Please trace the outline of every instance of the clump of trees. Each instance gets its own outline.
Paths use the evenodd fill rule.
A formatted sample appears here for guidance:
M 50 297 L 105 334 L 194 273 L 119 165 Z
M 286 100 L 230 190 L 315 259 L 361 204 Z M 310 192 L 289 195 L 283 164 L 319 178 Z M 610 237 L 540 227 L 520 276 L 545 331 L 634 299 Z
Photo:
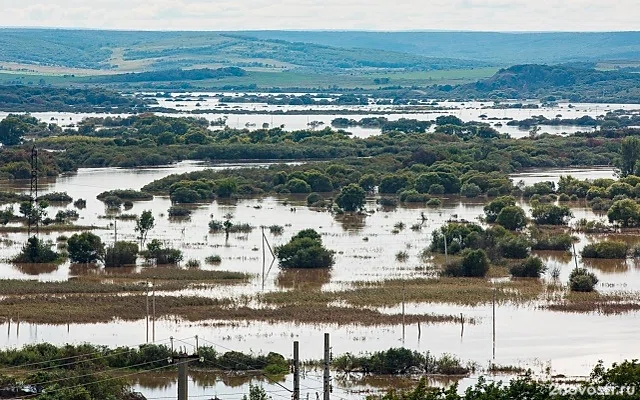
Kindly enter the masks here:
M 442 253 L 446 252 L 451 255 L 455 255 L 466 249 L 482 249 L 492 261 L 499 261 L 503 258 L 525 259 L 529 254 L 531 249 L 531 242 L 526 236 L 508 231 L 504 228 L 500 226 L 495 226 L 485 230 L 477 224 L 469 223 L 448 223 L 448 224 L 432 232 L 432 239 L 430 247 L 431 251 Z
M 286 244 L 281 246 L 277 246 L 274 251 L 279 261 L 279 265 L 283 268 L 327 268 L 332 266 L 335 262 L 334 257 L 335 252 L 327 249 L 323 246 L 321 235 L 312 229 L 307 229 L 299 232 Z
M 568 220 L 573 217 L 573 214 L 568 206 L 548 204 L 534 204 L 532 210 L 532 217 L 535 222 L 540 225 L 563 225 L 567 224 Z
M 438 358 L 432 355 L 428 352 L 424 354 L 404 348 L 392 348 L 385 351 L 379 351 L 371 353 L 358 355 L 347 353 L 335 358 L 332 364 L 336 370 L 343 372 L 350 373 L 378 374 L 383 375 L 396 375 L 413 373 L 426 374 L 453 375 L 466 375 L 471 372 L 472 368 L 462 363 L 459 359 L 449 354 L 445 354 Z

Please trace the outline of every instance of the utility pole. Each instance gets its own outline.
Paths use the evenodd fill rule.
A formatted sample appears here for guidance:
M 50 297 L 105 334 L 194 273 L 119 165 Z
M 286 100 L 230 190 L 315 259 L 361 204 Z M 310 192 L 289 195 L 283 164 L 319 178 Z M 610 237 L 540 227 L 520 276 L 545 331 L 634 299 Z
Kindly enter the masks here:
M 495 360 L 496 350 L 496 291 L 495 286 L 493 290 L 492 312 L 492 326 L 493 356 L 493 360 Z
M 447 238 L 446 233 L 442 236 L 444 236 L 444 242 L 445 260 L 445 264 L 448 264 L 448 255 L 447 242 Z
M 155 332 L 156 312 L 156 307 L 155 286 L 155 278 L 153 278 L 152 283 L 153 287 L 152 288 L 152 341 L 155 342 Z M 197 340 L 196 338 L 196 342 L 197 344 Z
M 149 343 L 149 282 L 145 282 L 146 288 L 145 295 L 146 305 L 146 343 Z
M 117 244 L 117 220 L 118 219 L 114 218 L 114 246 L 115 244 L 116 242 Z
M 330 364 L 330 334 L 325 332 L 324 337 L 324 369 L 323 392 L 323 400 L 330 400 L 331 385 L 330 368 L 329 370 Z
M 403 278 L 402 289 L 402 340 L 404 345 L 405 337 L 405 332 L 406 328 L 405 321 L 405 304 L 406 292 L 405 281 Z
M 38 152 L 34 144 L 32 148 L 31 157 L 30 198 L 31 210 L 30 209 L 31 215 L 27 216 L 28 218 L 28 236 L 31 237 L 32 231 L 32 224 L 35 224 L 35 236 L 39 236 L 39 215 L 37 210 L 38 204 Z
M 188 400 L 188 365 L 189 363 L 200 359 L 199 355 L 196 354 L 192 355 L 188 355 L 184 352 L 173 356 L 173 363 L 178 364 L 178 400 Z
M 262 290 L 264 290 L 265 286 L 265 278 L 266 258 L 265 237 L 264 230 L 264 226 L 261 227 L 261 232 L 262 256 Z
M 299 348 L 299 342 L 294 340 L 293 347 L 293 366 L 294 370 L 293 377 L 293 400 L 300 400 L 300 371 Z

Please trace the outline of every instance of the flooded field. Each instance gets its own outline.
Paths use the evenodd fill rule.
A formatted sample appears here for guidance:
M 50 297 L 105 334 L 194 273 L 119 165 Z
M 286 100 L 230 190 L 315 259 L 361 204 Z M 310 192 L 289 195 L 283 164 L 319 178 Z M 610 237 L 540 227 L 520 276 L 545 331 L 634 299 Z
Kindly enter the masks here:
M 454 115 L 466 122 L 473 121 L 485 121 L 501 132 L 516 138 L 528 136 L 530 130 L 507 125 L 508 119 L 521 120 L 541 115 L 549 119 L 559 117 L 568 119 L 589 116 L 595 118 L 608 112 L 621 109 L 635 113 L 640 109 L 640 105 L 632 104 L 599 104 L 581 103 L 571 104 L 565 103 L 549 106 L 544 106 L 536 102 L 524 102 L 539 105 L 538 109 L 524 108 L 493 108 L 493 103 L 473 102 L 457 102 L 443 101 L 434 106 L 370 105 L 355 106 L 323 105 L 300 106 L 280 105 L 270 105 L 262 103 L 221 103 L 214 93 L 192 93 L 185 95 L 174 94 L 174 99 L 156 98 L 162 108 L 176 109 L 177 113 L 157 113 L 160 115 L 177 117 L 192 115 L 212 121 L 223 119 L 230 128 L 255 130 L 267 126 L 271 128 L 283 126 L 287 130 L 320 129 L 331 125 L 331 121 L 337 118 L 345 118 L 359 120 L 363 118 L 383 116 L 393 121 L 403 118 L 429 121 L 441 116 Z M 31 114 L 44 122 L 57 124 L 64 127 L 72 127 L 84 118 L 114 116 L 113 114 L 53 112 L 38 112 Z M 540 133 L 567 134 L 582 131 L 592 131 L 593 127 L 569 126 L 555 126 L 541 125 Z M 344 130 L 362 138 L 380 134 L 380 128 L 351 127 Z M 0 120 L 9 113 L 0 112 Z M 276 113 L 296 112 L 286 115 Z M 118 116 L 126 117 L 126 113 Z
M 166 213 L 171 204 L 168 198 L 156 196 L 152 201 L 138 201 L 128 213 L 138 214 L 144 210 L 152 210 L 157 225 L 149 235 L 183 250 L 186 260 L 218 255 L 223 259 L 219 267 L 203 263 L 201 268 L 245 272 L 252 276 L 248 283 L 208 288 L 194 288 L 168 293 L 158 293 L 157 300 L 161 304 L 164 294 L 195 295 L 209 298 L 250 296 L 255 294 L 290 290 L 303 285 L 311 290 L 345 290 L 354 282 L 375 282 L 400 278 L 407 279 L 434 276 L 431 262 L 419 256 L 431 241 L 431 232 L 450 220 L 476 221 L 483 213 L 483 200 L 446 199 L 441 207 L 403 206 L 393 209 L 380 208 L 372 196 L 367 202 L 368 216 L 343 218 L 308 208 L 303 198 L 269 197 L 218 202 L 194 207 L 190 219 L 170 220 Z M 443 303 L 409 303 L 405 306 L 407 315 L 463 315 L 468 324 L 450 323 L 384 325 L 374 328 L 350 324 L 313 324 L 284 322 L 232 321 L 213 319 L 195 322 L 174 318 L 162 318 L 152 325 L 151 339 L 186 338 L 196 335 L 215 344 L 222 351 L 229 349 L 259 353 L 274 351 L 290 357 L 292 340 L 300 340 L 302 359 L 320 359 L 323 332 L 332 333 L 333 354 L 372 351 L 402 346 L 423 352 L 450 353 L 485 367 L 492 358 L 492 304 L 482 304 L 474 307 Z M 496 363 L 542 369 L 549 367 L 555 374 L 584 375 L 599 359 L 609 363 L 640 353 L 636 338 L 640 333 L 638 312 L 615 315 L 558 312 L 541 309 L 537 300 L 526 304 L 500 303 L 496 310 Z M 87 208 L 80 211 L 78 224 L 104 227 L 95 231 L 107 244 L 114 241 L 112 220 L 104 218 L 105 208 L 95 195 L 110 189 L 137 189 L 154 180 L 172 174 L 211 168 L 236 168 L 247 164 L 209 164 L 184 162 L 171 167 L 131 169 L 81 169 L 78 173 L 43 182 L 40 192 L 66 192 L 73 197 L 87 199 Z M 17 317 L 0 325 L 0 346 L 20 346 L 28 343 L 49 342 L 57 344 L 89 342 L 111 346 L 140 344 L 146 342 L 147 320 L 86 324 L 51 325 L 23 323 Z M 284 225 L 283 235 L 265 234 L 271 247 L 282 244 L 300 229 L 313 228 L 322 233 L 325 245 L 336 252 L 336 265 L 329 271 L 283 271 L 273 264 L 268 250 L 263 260 L 261 226 Z M 567 253 L 539 252 L 551 271 L 556 266 L 560 271 L 560 282 L 565 283 L 576 262 L 594 271 L 600 279 L 598 290 L 602 293 L 640 290 L 640 267 L 633 260 L 586 262 Z M 66 264 L 55 267 L 19 266 L 4 262 L 0 264 L 0 279 L 64 280 L 87 274 L 109 274 L 104 269 Z M 602 168 L 586 170 L 574 169 L 531 171 L 512 175 L 514 182 L 557 181 L 561 175 L 570 174 L 580 178 L 613 177 L 613 170 Z M 202 395 L 245 392 L 250 379 L 233 384 L 228 377 L 200 378 L 193 376 L 192 393 Z M 236 223 L 250 223 L 254 228 L 250 233 L 229 235 L 209 233 L 208 222 L 231 213 Z M 174 393 L 175 381 L 154 376 L 141 380 L 135 386 L 148 397 L 161 397 Z M 5 260 L 19 252 L 27 234 L 3 234 L 0 257 Z M 135 240 L 134 221 L 117 221 L 118 240 Z M 570 203 L 576 218 L 600 219 L 585 203 Z M 363 390 L 374 390 L 368 385 L 348 381 L 340 388 L 347 399 Z M 599 237 L 580 234 L 576 252 Z M 29 183 L 3 183 L 0 188 L 24 191 Z M 405 250 L 410 256 L 405 262 L 398 262 L 395 254 Z M 384 313 L 400 313 L 399 306 L 378 308 Z M 627 235 L 621 238 L 631 243 L 640 243 L 640 236 Z M 274 393 L 281 388 L 270 382 L 264 386 Z M 60 232 L 40 235 L 54 241 Z M 421 212 L 426 218 L 418 230 L 409 228 L 422 221 Z M 304 381 L 308 388 L 318 387 L 312 381 Z M 401 221 L 406 227 L 398 231 L 394 228 Z M 54 215 L 58 208 L 53 207 L 49 212 Z M 141 302 L 130 307 L 143 308 Z M 473 385 L 472 378 L 463 381 Z M 267 164 L 248 164 L 259 167 Z

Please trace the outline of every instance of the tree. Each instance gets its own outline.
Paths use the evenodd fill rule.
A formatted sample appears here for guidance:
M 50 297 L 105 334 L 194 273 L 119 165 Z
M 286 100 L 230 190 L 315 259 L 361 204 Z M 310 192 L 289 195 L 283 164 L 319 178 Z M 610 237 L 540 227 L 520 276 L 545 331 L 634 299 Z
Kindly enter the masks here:
M 20 144 L 24 135 L 28 132 L 28 125 L 23 122 L 18 116 L 11 114 L 0 122 L 0 143 L 7 146 L 16 145 Z
M 216 193 L 219 197 L 226 198 L 231 197 L 233 193 L 237 190 L 237 184 L 234 178 L 227 178 L 216 181 Z
M 307 193 L 311 193 L 312 190 L 310 185 L 302 179 L 297 178 L 293 178 L 288 181 L 285 186 L 289 191 L 291 193 L 298 194 Z
M 471 250 L 469 249 L 464 251 L 462 260 L 456 261 L 446 266 L 443 275 L 448 276 L 475 277 L 484 277 L 489 269 L 489 260 L 484 250 L 479 249 Z
M 138 245 L 133 242 L 119 241 L 108 247 L 106 249 L 104 260 L 106 267 L 119 267 L 136 264 L 137 256 L 139 249 Z
M 30 202 L 22 202 L 19 207 L 19 211 L 28 222 L 33 225 L 33 224 L 42 222 L 47 216 L 47 212 L 46 210 L 49 206 L 48 202 L 43 200 L 36 203 Z
M 350 212 L 356 211 L 362 209 L 365 204 L 366 194 L 365 190 L 357 184 L 350 184 L 342 188 L 335 201 L 337 205 L 345 211 Z
M 562 225 L 566 224 L 568 218 L 574 216 L 568 206 L 558 206 L 551 204 L 536 204 L 532 210 L 532 216 L 537 224 L 550 225 Z
M 105 250 L 100 237 L 90 232 L 86 232 L 79 234 L 74 234 L 67 241 L 69 257 L 72 262 L 81 263 L 89 263 L 103 259 Z
M 466 183 L 462 185 L 460 193 L 464 196 L 468 198 L 474 198 L 478 196 L 482 193 L 482 189 L 477 185 L 474 183 Z
M 179 263 L 183 258 L 182 252 L 178 249 L 164 247 L 162 242 L 156 239 L 152 239 L 150 243 L 147 244 L 147 249 L 140 254 L 147 260 L 155 260 L 156 264 L 160 265 L 175 264 Z
M 136 217 L 136 222 L 135 231 L 139 233 L 139 238 L 141 246 L 143 246 L 146 240 L 149 231 L 154 228 L 155 224 L 155 220 L 150 210 L 146 211 L 143 211 L 141 215 L 137 219 Z
M 367 174 L 362 176 L 358 183 L 364 190 L 368 192 L 372 192 L 378 184 L 378 180 L 376 176 L 372 174 Z
M 331 267 L 334 263 L 334 252 L 325 248 L 322 243 L 321 237 L 314 229 L 307 229 L 300 232 L 296 235 L 286 244 L 275 248 L 275 253 L 279 261 L 280 268 L 326 268 Z
M 637 170 L 636 165 L 640 156 L 640 138 L 633 136 L 629 136 L 624 138 L 621 142 L 621 161 L 619 166 L 621 175 L 626 176 L 632 174 Z
M 617 223 L 624 227 L 632 227 L 640 224 L 640 207 L 635 200 L 627 199 L 623 199 L 614 202 L 610 208 L 607 214 L 609 221 Z
M 517 230 L 521 229 L 525 227 L 527 223 L 527 219 L 525 211 L 521 208 L 517 206 L 513 205 L 502 208 L 496 219 L 496 223 L 497 223 L 507 229 L 512 230 Z
M 34 236 L 27 240 L 27 242 L 23 247 L 21 253 L 11 260 L 16 263 L 28 263 L 32 264 L 43 263 L 56 263 L 61 261 L 61 256 L 50 248 L 54 244 L 46 243 Z

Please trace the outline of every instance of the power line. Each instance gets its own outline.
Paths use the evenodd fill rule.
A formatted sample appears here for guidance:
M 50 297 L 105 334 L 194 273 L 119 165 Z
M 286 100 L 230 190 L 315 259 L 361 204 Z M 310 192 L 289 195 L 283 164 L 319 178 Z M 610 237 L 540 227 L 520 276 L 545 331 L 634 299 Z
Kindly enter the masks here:
M 70 360 L 84 357 L 103 354 L 103 351 L 96 351 L 96 352 L 80 354 L 80 355 L 66 357 L 44 361 L 24 364 L 0 368 L 0 371 L 9 371 L 15 369 L 21 369 L 33 366 L 51 363 L 53 362 L 60 361 Z M 128 350 L 124 350 L 120 352 L 115 352 L 111 354 L 100 357 L 95 358 L 91 360 L 84 360 L 76 362 L 50 367 L 40 368 L 36 368 L 34 372 L 65 366 L 73 365 L 73 364 L 91 361 L 112 356 L 113 355 L 125 353 L 134 349 L 130 349 Z M 166 342 L 171 339 L 162 339 L 154 342 L 141 344 L 134 347 L 140 347 L 149 344 L 156 344 Z
M 52 393 L 59 392 L 57 391 L 72 389 L 91 385 L 105 382 L 119 379 L 136 375 L 142 373 L 152 372 L 158 370 L 172 366 L 170 363 L 166 365 L 146 370 L 138 371 L 128 374 L 121 375 L 96 381 L 83 384 L 80 384 L 68 387 L 64 387 L 56 389 L 50 391 L 46 391 L 47 394 Z M 35 393 L 37 394 L 28 395 L 20 397 L 14 398 L 17 400 L 31 398 L 39 396 L 44 393 Z
M 128 366 L 111 369 L 107 371 L 98 371 L 87 374 L 68 377 L 66 378 L 60 378 L 52 380 L 41 382 L 36 383 L 26 384 L 26 386 L 40 386 L 53 383 L 65 381 L 67 380 L 81 378 L 90 376 L 95 375 L 100 373 L 116 371 L 133 368 L 145 365 L 151 364 L 162 361 L 167 361 L 166 357 L 161 359 L 155 360 Z

